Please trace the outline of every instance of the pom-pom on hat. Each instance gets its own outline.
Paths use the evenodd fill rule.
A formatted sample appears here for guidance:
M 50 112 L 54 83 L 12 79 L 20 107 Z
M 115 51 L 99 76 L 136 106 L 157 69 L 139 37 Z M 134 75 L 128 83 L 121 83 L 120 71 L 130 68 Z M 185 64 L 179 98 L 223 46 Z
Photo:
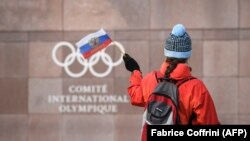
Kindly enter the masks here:
M 166 41 L 165 47 L 164 50 L 164 54 L 166 57 L 175 58 L 181 58 L 186 59 L 190 57 L 192 53 L 192 44 L 191 39 L 187 32 L 186 31 L 185 27 L 181 24 L 176 24 L 173 28 L 171 33 L 169 35 Z

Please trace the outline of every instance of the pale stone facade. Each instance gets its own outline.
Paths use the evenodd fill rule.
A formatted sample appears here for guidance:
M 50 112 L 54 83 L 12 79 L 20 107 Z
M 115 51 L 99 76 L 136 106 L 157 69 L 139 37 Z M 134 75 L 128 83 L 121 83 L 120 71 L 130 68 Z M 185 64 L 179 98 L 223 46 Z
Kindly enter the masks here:
M 221 124 L 250 124 L 250 94 L 250 62 L 250 46 L 250 0 L 192 0 L 186 1 L 180 0 L 51 0 L 0 0 L 0 141 L 98 141 L 102 140 L 111 141 L 135 141 L 140 139 L 142 108 L 134 107 L 127 102 L 116 104 L 118 112 L 105 114 L 93 113 L 61 113 L 58 109 L 60 103 L 49 104 L 48 99 L 49 95 L 69 95 L 69 85 L 92 85 L 107 84 L 107 92 L 103 95 L 127 95 L 128 80 L 130 73 L 126 71 L 123 64 L 113 68 L 111 73 L 103 78 L 96 78 L 89 71 L 83 76 L 79 78 L 70 78 L 63 68 L 56 65 L 53 61 L 51 55 L 54 46 L 61 41 L 66 41 L 73 44 L 87 34 L 103 28 L 108 32 L 113 40 L 118 41 L 123 45 L 126 51 L 138 61 L 144 74 L 154 69 L 158 69 L 164 58 L 163 51 L 165 40 L 173 25 L 177 23 L 183 23 L 189 32 L 193 42 L 193 54 L 189 62 L 193 69 L 193 74 L 203 80 L 212 94 Z M 65 59 L 70 50 L 64 49 L 56 53 L 60 60 Z M 107 52 L 115 59 L 119 58 L 119 51 L 111 47 Z M 69 67 L 73 72 L 78 72 L 83 68 L 78 62 Z M 106 68 L 105 64 L 101 63 L 94 67 L 101 72 Z

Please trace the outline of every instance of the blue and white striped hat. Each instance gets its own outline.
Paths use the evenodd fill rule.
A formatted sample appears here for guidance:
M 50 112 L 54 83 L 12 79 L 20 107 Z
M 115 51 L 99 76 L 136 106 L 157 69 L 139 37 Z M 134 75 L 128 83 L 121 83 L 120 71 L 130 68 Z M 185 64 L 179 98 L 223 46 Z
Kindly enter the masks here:
M 192 53 L 192 44 L 191 39 L 187 32 L 186 31 L 185 27 L 181 24 L 178 24 L 174 26 L 171 33 L 169 35 L 166 41 L 166 42 L 164 50 L 164 54 L 166 57 L 175 58 L 181 58 L 186 59 L 190 57 Z

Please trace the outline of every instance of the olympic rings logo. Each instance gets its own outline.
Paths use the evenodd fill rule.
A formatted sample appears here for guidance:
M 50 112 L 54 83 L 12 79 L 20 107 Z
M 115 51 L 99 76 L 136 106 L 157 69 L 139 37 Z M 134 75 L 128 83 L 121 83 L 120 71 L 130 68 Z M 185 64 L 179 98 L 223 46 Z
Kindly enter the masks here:
M 88 69 L 91 73 L 91 74 L 97 77 L 104 77 L 108 75 L 109 75 L 112 70 L 112 68 L 121 64 L 123 60 L 122 57 L 125 52 L 124 48 L 121 43 L 114 41 L 108 45 L 111 46 L 113 45 L 119 49 L 120 49 L 121 53 L 120 57 L 117 61 L 113 62 L 112 58 L 110 57 L 111 56 L 104 51 L 108 48 L 106 48 L 98 52 L 91 56 L 88 60 L 84 58 L 80 52 L 79 48 L 78 47 L 76 51 L 75 47 L 70 43 L 68 42 L 60 42 L 55 45 L 52 51 L 52 58 L 55 64 L 56 64 L 61 67 L 63 67 L 66 73 L 70 76 L 76 78 L 78 78 L 84 75 L 87 71 Z M 67 55 L 64 61 L 62 62 L 60 62 L 56 56 L 56 54 L 59 48 L 63 48 L 61 47 L 66 47 L 70 49 L 71 53 Z M 108 66 L 107 70 L 103 72 L 100 73 L 95 71 L 93 67 L 95 65 L 99 62 L 100 58 L 102 60 L 104 64 Z M 82 69 L 83 70 L 78 73 L 73 73 L 69 68 L 70 64 L 71 66 L 76 59 L 83 67 Z

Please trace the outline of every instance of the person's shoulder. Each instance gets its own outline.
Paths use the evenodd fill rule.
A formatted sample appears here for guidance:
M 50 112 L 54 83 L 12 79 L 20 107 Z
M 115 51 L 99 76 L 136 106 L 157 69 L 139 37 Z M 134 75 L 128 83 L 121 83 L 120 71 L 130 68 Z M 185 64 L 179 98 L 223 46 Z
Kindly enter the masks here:
M 150 72 L 145 75 L 145 79 L 147 77 L 151 77 L 157 75 L 155 74 L 159 72 L 153 70 L 153 71 Z
M 186 84 L 190 84 L 194 86 L 205 86 L 204 81 L 203 83 L 203 79 L 202 81 L 199 77 L 191 76 L 191 80 L 188 81 L 190 82 Z
M 191 80 L 190 79 L 189 86 L 194 88 L 195 89 L 202 89 L 206 90 L 207 89 L 206 85 L 203 80 L 198 77 L 191 76 L 194 78 Z
M 150 72 L 145 75 L 143 79 L 145 79 L 145 80 L 154 78 L 155 79 L 157 75 L 159 72 L 160 71 L 156 71 L 154 70 Z

